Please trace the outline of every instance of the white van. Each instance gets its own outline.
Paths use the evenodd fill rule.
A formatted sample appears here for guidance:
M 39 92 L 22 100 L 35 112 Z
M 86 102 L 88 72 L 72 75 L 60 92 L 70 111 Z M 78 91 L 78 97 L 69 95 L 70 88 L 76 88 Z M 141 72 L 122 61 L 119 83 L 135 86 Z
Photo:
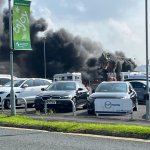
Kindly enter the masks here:
M 121 72 L 121 80 L 124 81 L 137 80 L 146 80 L 146 73 L 144 72 Z M 150 74 L 148 77 L 150 81 Z
M 69 73 L 55 74 L 53 77 L 53 81 L 78 81 L 82 82 L 82 80 L 81 73 L 79 72 L 75 72 L 71 73 L 67 72 Z

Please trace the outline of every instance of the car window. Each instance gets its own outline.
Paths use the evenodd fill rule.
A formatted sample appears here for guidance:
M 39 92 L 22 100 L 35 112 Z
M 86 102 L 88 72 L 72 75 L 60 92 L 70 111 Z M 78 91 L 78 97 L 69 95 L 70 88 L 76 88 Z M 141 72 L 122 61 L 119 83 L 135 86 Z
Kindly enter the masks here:
M 43 80 L 44 85 L 49 85 L 51 83 L 45 80 Z
M 131 83 L 134 89 L 135 88 L 144 88 L 146 85 L 142 83 L 138 82 L 131 82 Z
M 33 80 L 31 79 L 29 80 L 28 80 L 23 84 L 27 84 L 29 86 L 27 87 L 32 87 L 33 85 Z
M 18 87 L 26 80 L 22 80 L 17 79 L 13 80 L 14 87 Z M 11 85 L 11 81 L 7 82 L 4 86 L 10 87 Z
M 3 85 L 10 81 L 10 79 L 4 78 L 0 78 L 0 85 Z
M 127 84 L 125 83 L 103 83 L 99 84 L 100 85 L 96 88 L 95 92 L 127 92 Z
M 50 91 L 53 90 L 76 90 L 76 86 L 74 82 L 55 82 L 51 84 L 51 85 L 46 89 Z
M 44 84 L 43 80 L 37 79 L 35 80 L 33 80 L 33 86 L 39 86 L 44 85 Z

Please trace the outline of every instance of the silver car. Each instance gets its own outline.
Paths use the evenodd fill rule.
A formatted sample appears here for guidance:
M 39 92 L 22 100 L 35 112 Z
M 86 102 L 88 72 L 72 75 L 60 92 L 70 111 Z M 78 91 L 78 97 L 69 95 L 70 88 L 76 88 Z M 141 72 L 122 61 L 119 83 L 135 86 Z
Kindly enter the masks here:
M 137 111 L 138 105 L 137 99 L 137 95 L 135 91 L 132 87 L 130 83 L 129 82 L 119 81 L 105 81 L 101 83 L 100 83 L 93 94 L 90 95 L 87 103 L 87 108 L 88 114 L 95 114 L 95 109 L 94 102 L 97 98 L 99 100 L 103 99 L 112 101 L 110 100 L 112 99 L 123 99 L 121 100 L 131 99 L 133 103 L 133 110 L 136 111 Z

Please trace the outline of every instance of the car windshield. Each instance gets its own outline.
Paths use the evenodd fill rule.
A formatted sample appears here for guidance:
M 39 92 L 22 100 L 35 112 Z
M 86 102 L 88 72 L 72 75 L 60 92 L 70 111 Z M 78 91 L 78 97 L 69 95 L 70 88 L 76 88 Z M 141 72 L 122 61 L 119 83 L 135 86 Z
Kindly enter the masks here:
M 76 86 L 74 82 L 54 82 L 45 90 L 51 91 L 64 90 L 76 90 Z
M 127 92 L 127 84 L 125 83 L 102 83 L 96 88 L 95 92 Z
M 17 79 L 13 80 L 14 87 L 18 87 L 26 80 L 22 80 Z M 11 85 L 11 81 L 7 82 L 4 86 L 10 87 Z

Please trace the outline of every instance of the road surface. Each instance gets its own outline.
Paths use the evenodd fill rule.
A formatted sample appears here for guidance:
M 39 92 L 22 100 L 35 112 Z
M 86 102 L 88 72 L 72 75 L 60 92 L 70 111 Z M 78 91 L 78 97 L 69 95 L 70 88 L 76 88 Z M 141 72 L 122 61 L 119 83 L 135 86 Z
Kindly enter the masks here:
M 49 150 L 100 150 L 148 150 L 150 147 L 150 141 L 148 140 L 132 139 L 122 138 L 108 137 L 104 136 L 88 135 L 73 134 L 55 133 L 45 131 L 31 130 L 20 129 L 10 128 L 0 127 L 0 145 L 1 145 L 0 149 L 3 150 Z

